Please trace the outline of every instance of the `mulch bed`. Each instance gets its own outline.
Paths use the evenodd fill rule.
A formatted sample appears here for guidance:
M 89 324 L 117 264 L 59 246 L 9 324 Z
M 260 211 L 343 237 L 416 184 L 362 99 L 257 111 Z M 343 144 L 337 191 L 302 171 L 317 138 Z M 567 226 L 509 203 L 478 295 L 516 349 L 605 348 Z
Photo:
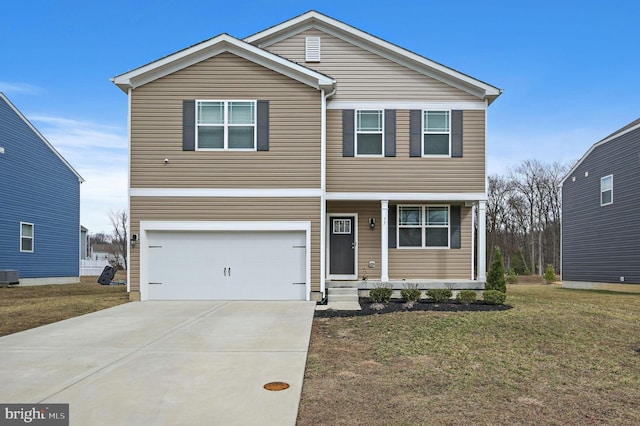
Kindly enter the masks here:
M 347 317 L 375 315 L 397 312 L 409 312 L 424 311 L 447 312 L 477 312 L 502 311 L 512 309 L 512 305 L 492 305 L 479 301 L 469 304 L 463 304 L 453 300 L 445 303 L 436 303 L 428 301 L 423 301 L 414 304 L 412 308 L 408 309 L 402 301 L 397 301 L 393 300 L 386 305 L 384 309 L 378 310 L 371 308 L 372 302 L 369 298 L 360 298 L 359 301 L 362 310 L 358 311 L 342 310 L 334 310 L 330 309 L 324 310 L 316 310 L 313 317 L 320 318 Z

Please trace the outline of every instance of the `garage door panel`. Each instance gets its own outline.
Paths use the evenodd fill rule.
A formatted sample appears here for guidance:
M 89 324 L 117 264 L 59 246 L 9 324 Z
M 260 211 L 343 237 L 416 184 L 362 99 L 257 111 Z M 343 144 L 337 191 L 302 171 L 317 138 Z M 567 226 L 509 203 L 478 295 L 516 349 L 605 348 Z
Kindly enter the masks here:
M 306 234 L 300 231 L 248 232 L 241 231 L 225 232 L 176 232 L 153 231 L 148 233 L 149 299 L 198 300 L 206 299 L 221 300 L 304 300 L 306 296 Z

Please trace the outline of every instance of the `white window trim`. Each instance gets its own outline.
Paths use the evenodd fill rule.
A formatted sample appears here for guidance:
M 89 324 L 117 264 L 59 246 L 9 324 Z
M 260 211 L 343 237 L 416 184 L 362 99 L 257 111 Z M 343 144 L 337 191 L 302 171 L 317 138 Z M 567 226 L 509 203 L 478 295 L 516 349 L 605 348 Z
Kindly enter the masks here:
M 609 205 L 613 204 L 613 174 L 611 174 L 601 178 L 600 183 L 600 205 L 603 206 Z M 603 203 L 602 201 L 603 197 L 603 193 L 607 191 L 611 191 L 611 201 L 607 203 Z M 608 178 L 612 179 L 611 180 L 611 184 L 610 189 L 603 189 L 603 184 L 605 179 L 607 179 Z
M 423 158 L 451 158 L 451 153 L 452 149 L 451 144 L 451 109 L 423 109 L 421 113 L 421 152 Z M 425 112 L 447 112 L 449 116 L 449 121 L 448 140 L 449 144 L 448 149 L 448 154 L 426 154 L 424 147 L 424 136 L 427 134 L 442 134 L 445 132 L 428 132 L 425 128 Z
M 355 138 L 354 143 L 355 147 L 354 151 L 356 157 L 373 158 L 379 158 L 384 157 L 385 141 L 385 113 L 384 109 L 374 108 L 370 109 L 359 109 L 355 110 L 354 115 L 354 130 Z M 358 154 L 358 134 L 381 134 L 381 154 Z M 381 131 L 358 131 L 358 113 L 363 111 L 375 111 L 381 113 Z
M 33 223 L 24 222 L 20 222 L 20 237 L 19 244 L 20 252 L 29 253 L 33 253 L 35 248 L 35 227 Z M 30 238 L 31 240 L 31 250 L 23 250 L 22 246 L 22 242 L 23 238 Z M 32 236 L 23 236 L 22 231 L 23 225 L 27 225 L 31 226 L 32 234 Z
M 351 224 L 353 220 L 345 219 L 340 219 L 332 218 L 332 233 L 335 235 L 350 235 L 352 232 Z M 344 225 L 348 224 L 348 226 Z
M 450 205 L 446 204 L 402 204 L 397 206 L 396 229 L 396 245 L 397 249 L 406 250 L 435 250 L 450 249 L 451 245 L 451 226 Z M 409 247 L 400 245 L 400 231 L 401 227 L 400 222 L 400 207 L 417 207 L 421 208 L 422 223 L 421 223 L 420 227 L 422 234 L 422 246 Z M 447 226 L 426 226 L 426 207 L 447 207 Z M 447 235 L 447 246 L 426 246 L 425 231 L 426 228 L 445 228 L 448 230 Z M 401 228 L 417 228 L 417 226 L 404 226 Z
M 227 151 L 240 152 L 244 151 L 248 152 L 257 151 L 257 100 L 237 99 L 219 100 L 221 99 L 196 99 L 195 130 L 195 151 Z M 228 145 L 229 140 L 228 135 L 228 131 L 229 127 L 242 126 L 247 126 L 247 124 L 228 124 L 228 105 L 233 102 L 251 102 L 253 105 L 254 117 L 253 130 L 253 148 L 229 148 Z M 221 125 L 198 124 L 199 109 L 199 104 L 205 102 L 222 102 L 224 110 L 224 123 Z M 198 130 L 200 126 L 218 127 L 223 126 L 224 130 L 224 148 L 199 148 L 199 132 Z

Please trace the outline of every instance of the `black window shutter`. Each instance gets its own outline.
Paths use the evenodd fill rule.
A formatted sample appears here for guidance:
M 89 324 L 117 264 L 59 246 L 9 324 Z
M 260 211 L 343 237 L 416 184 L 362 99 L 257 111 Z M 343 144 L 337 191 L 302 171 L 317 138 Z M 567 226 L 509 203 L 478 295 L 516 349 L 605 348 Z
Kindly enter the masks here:
M 451 205 L 450 208 L 450 248 L 455 249 L 461 249 L 461 206 L 457 205 Z
M 384 153 L 385 157 L 396 157 L 396 110 L 385 110 L 384 114 L 384 118 L 385 136 L 384 134 L 385 146 Z
M 355 138 L 354 131 L 354 110 L 343 110 L 343 117 L 342 121 L 343 127 L 343 157 L 354 157 L 354 142 Z
M 396 240 L 397 206 L 395 205 L 389 205 L 388 208 L 388 248 L 396 248 L 397 244 Z
M 451 146 L 452 150 L 451 155 L 453 157 L 463 157 L 463 110 L 451 110 Z
M 422 110 L 410 110 L 410 157 L 422 157 Z
M 269 100 L 257 100 L 257 151 L 269 151 Z
M 195 134 L 196 130 L 195 123 L 195 100 L 183 100 L 183 151 L 195 151 Z

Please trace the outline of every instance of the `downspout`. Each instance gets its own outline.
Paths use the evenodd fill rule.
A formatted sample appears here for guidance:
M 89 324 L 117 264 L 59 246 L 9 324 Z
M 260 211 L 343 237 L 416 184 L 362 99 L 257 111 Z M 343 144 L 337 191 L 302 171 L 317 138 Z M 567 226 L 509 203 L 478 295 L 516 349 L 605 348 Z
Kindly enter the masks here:
M 325 285 L 326 275 L 326 168 L 327 144 L 326 137 L 326 125 L 327 99 L 336 93 L 337 88 L 334 83 L 333 91 L 325 95 L 325 90 L 321 88 L 321 201 L 320 236 L 320 290 L 322 295 L 322 299 L 321 303 L 326 303 L 327 297 Z
M 476 223 L 476 212 L 477 204 L 478 203 L 474 202 L 472 208 L 472 212 L 471 235 L 471 281 L 477 281 L 476 276 L 475 248 L 476 239 L 475 236 L 477 230 Z
M 128 217 L 126 233 L 129 239 L 131 237 L 131 223 L 132 219 L 131 210 L 131 177 L 130 179 L 131 171 L 131 138 L 132 140 L 131 129 L 132 93 L 133 87 L 128 87 L 128 113 L 127 117 L 128 147 L 128 159 L 127 182 L 127 205 Z M 128 240 L 127 243 L 127 291 L 131 298 L 131 252 L 132 248 Z M 139 287 L 140 289 L 140 282 Z

